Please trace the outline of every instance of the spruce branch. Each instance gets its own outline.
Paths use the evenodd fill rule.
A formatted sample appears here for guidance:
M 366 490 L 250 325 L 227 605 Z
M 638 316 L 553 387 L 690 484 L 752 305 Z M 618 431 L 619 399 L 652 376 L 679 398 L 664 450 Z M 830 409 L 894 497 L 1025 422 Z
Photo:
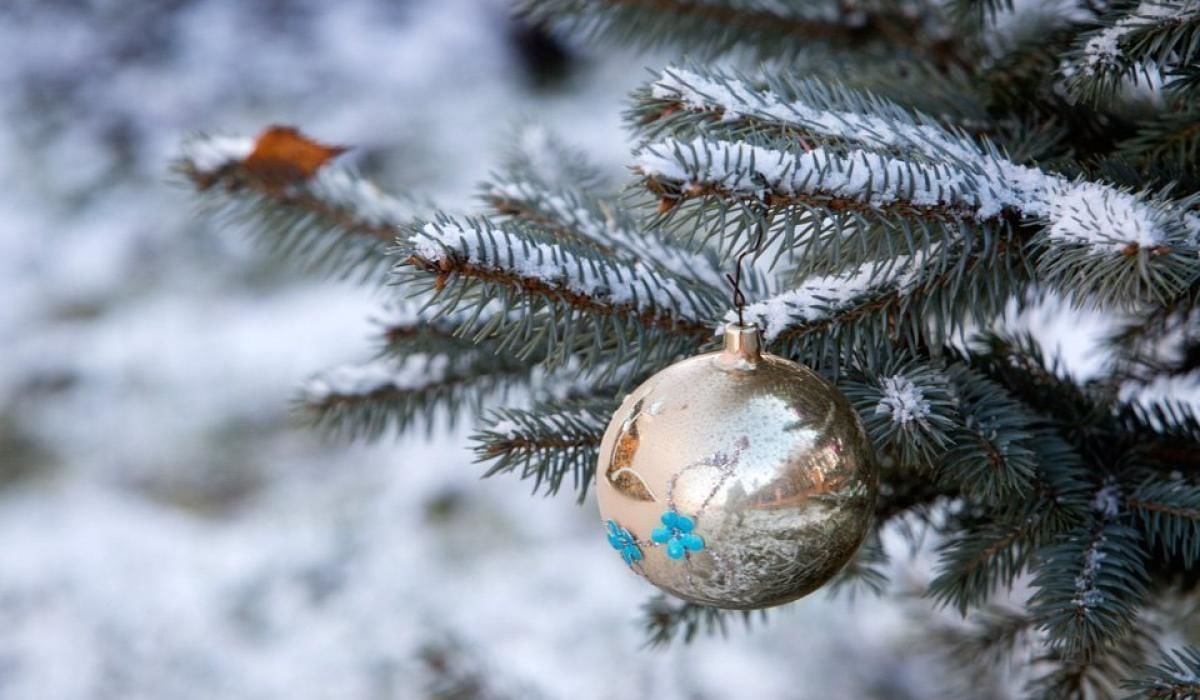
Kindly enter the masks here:
M 757 81 L 726 69 L 688 64 L 666 67 L 649 85 L 635 93 L 635 104 L 627 119 L 631 127 L 656 140 L 668 135 L 677 139 L 702 135 L 731 140 L 753 136 L 758 140 L 798 141 L 838 151 L 854 147 L 925 163 L 966 161 L 975 157 L 973 146 L 961 130 L 945 127 L 939 122 L 869 93 L 811 78 L 802 81 L 771 75 Z
M 705 287 L 714 294 L 722 293 L 726 285 L 722 271 L 714 253 L 705 249 L 694 251 L 680 245 L 678 241 L 662 236 L 660 231 L 640 228 L 616 201 L 602 199 L 578 189 L 530 179 L 502 176 L 484 185 L 484 200 L 498 215 L 525 222 L 556 236 L 630 264 L 642 261 L 660 272 L 686 280 L 695 286 Z
M 919 612 L 934 649 L 944 659 L 948 669 L 946 697 L 991 697 L 1013 686 L 1013 659 L 1032 644 L 1036 638 L 1033 621 L 1024 610 L 999 604 L 989 604 L 974 611 L 963 620 L 948 620 L 943 616 L 933 616 L 923 610 Z
M 432 302 L 443 313 L 459 312 L 497 303 L 508 312 L 519 312 L 517 322 L 491 326 L 498 335 L 498 350 L 513 349 L 518 357 L 540 356 L 553 367 L 574 356 L 587 368 L 602 361 L 610 375 L 620 364 L 607 361 L 614 351 L 636 369 L 692 350 L 712 338 L 712 324 L 718 301 L 712 293 L 639 262 L 624 263 L 510 223 L 494 224 L 486 220 L 441 218 L 410 229 L 401 249 L 402 261 L 396 269 L 399 281 L 416 285 L 432 295 Z
M 1111 420 L 1111 407 L 1105 399 L 1107 391 L 1104 387 L 1081 385 L 1071 379 L 1056 357 L 1048 357 L 1034 336 L 1029 333 L 1002 334 L 997 332 L 984 332 L 975 335 L 971 341 L 971 352 L 961 358 L 974 369 L 1001 385 L 1017 399 L 1028 406 L 1037 406 L 1043 415 L 1052 416 L 1055 424 L 1068 435 L 1076 435 L 1092 431 L 1112 433 L 1112 426 L 1104 425 Z
M 494 345 L 496 341 L 488 329 L 509 320 L 497 304 L 457 314 L 439 314 L 418 302 L 389 303 L 373 320 L 377 329 L 376 342 L 379 357 L 391 357 L 401 361 L 411 354 L 442 354 L 451 355 L 457 352 L 474 352 L 481 345 Z
M 722 294 L 726 286 L 723 270 L 714 251 L 703 247 L 689 248 L 661 231 L 640 226 L 627 207 L 608 191 L 608 187 L 598 170 L 591 166 L 585 156 L 543 133 L 539 139 L 519 138 L 521 145 L 507 160 L 504 169 L 482 185 L 482 200 L 500 217 L 523 222 L 555 236 L 629 263 L 644 262 L 667 274 L 676 276 Z M 762 275 L 753 274 L 744 280 L 744 287 L 753 290 L 763 287 Z
M 878 530 L 874 530 L 859 548 L 855 555 L 828 583 L 828 591 L 830 596 L 846 595 L 852 602 L 860 591 L 878 596 L 884 593 L 889 580 L 884 568 L 888 562 L 888 558 L 879 538 Z
M 502 162 L 501 172 L 508 178 L 516 180 L 526 180 L 549 184 L 562 184 L 585 192 L 606 191 L 612 188 L 608 176 L 596 166 L 585 152 L 566 143 L 559 136 L 540 124 L 534 123 L 518 128 L 512 138 L 513 146 Z
M 1118 404 L 1113 427 L 1126 438 L 1126 446 L 1135 462 L 1171 479 L 1181 476 L 1192 481 L 1200 480 L 1200 424 L 1194 405 L 1181 400 L 1140 402 L 1135 398 Z
M 727 635 L 729 620 L 739 616 L 745 626 L 749 627 L 757 617 L 761 622 L 766 619 L 766 611 L 730 611 L 708 606 L 674 600 L 660 594 L 653 597 L 642 606 L 643 625 L 646 633 L 646 645 L 652 647 L 665 646 L 677 638 L 688 644 L 700 633 Z
M 726 209 L 754 201 L 785 222 L 800 215 L 811 221 L 833 215 L 895 229 L 898 221 L 943 223 L 942 237 L 969 231 L 946 223 L 997 227 L 1000 236 L 1012 236 L 1012 218 L 1041 227 L 1033 242 L 1039 279 L 1081 303 L 1127 306 L 1144 301 L 1166 303 L 1184 290 L 1199 274 L 1190 261 L 1196 256 L 1200 217 L 1169 201 L 1131 193 L 1098 183 L 1072 180 L 1031 167 L 1018 165 L 993 153 L 978 151 L 973 161 L 958 164 L 918 163 L 863 150 L 836 151 L 820 148 L 798 152 L 740 142 L 711 141 L 702 137 L 687 141 L 668 139 L 645 146 L 634 161 L 648 189 L 675 204 L 691 200 Z M 835 237 L 843 237 L 841 227 L 834 227 Z
M 1016 577 L 1032 565 L 1039 550 L 1059 535 L 1083 523 L 1087 515 L 1092 494 L 1085 479 L 1086 471 L 1077 452 L 1049 429 L 1034 429 L 1025 438 L 1025 446 L 1036 455 L 1037 475 L 1025 496 L 1001 503 L 974 504 L 969 500 L 963 503 L 959 515 L 951 519 L 951 535 L 940 548 L 938 574 L 929 586 L 928 593 L 938 604 L 952 606 L 965 615 L 969 609 L 982 604 L 999 585 L 1011 586 Z
M 1195 171 L 1195 164 L 1200 155 L 1200 108 L 1195 107 L 1157 114 L 1138 123 L 1136 133 L 1118 144 L 1112 156 L 1139 165 L 1138 172 L 1144 177 L 1146 171 L 1165 171 L 1171 181 L 1188 183 L 1193 191 L 1200 188 Z
M 1013 0 L 950 0 L 947 4 L 949 13 L 959 27 L 982 27 L 986 21 L 994 21 L 998 15 L 1012 11 L 1014 6 Z
M 1119 643 L 1109 645 L 1086 657 L 1071 657 L 1060 648 L 1045 648 L 1032 661 L 1041 666 L 1049 666 L 1050 670 L 1028 683 L 1028 689 L 1032 696 L 1048 700 L 1062 698 L 1117 698 L 1122 679 L 1129 678 L 1152 657 L 1159 653 L 1157 641 L 1162 633 L 1153 622 L 1142 618 Z
M 1123 12 L 1119 10 L 1107 13 L 1104 27 L 1080 37 L 1075 49 L 1065 60 L 1062 68 L 1068 90 L 1078 98 L 1095 104 L 1111 99 L 1121 87 L 1131 81 L 1144 80 L 1149 83 L 1160 81 L 1162 75 L 1178 66 L 1194 65 L 1200 57 L 1200 10 L 1192 0 L 1143 0 L 1130 10 Z
M 927 469 L 940 462 L 942 456 L 951 444 L 953 428 L 962 422 L 957 402 L 944 375 L 936 368 L 900 355 L 876 371 L 855 370 L 839 385 L 860 415 L 878 454 L 890 456 L 901 465 Z
M 998 585 L 1009 586 L 1028 564 L 1033 545 L 1038 539 L 1044 526 L 1040 517 L 1034 512 L 1024 518 L 1013 522 L 994 522 L 964 530 L 940 547 L 937 576 L 930 582 L 927 594 L 940 605 L 951 606 L 964 615 L 971 609 L 983 603 Z
M 247 168 L 243 161 L 253 148 L 253 140 L 227 137 L 197 136 L 186 142 L 173 168 L 193 185 L 202 198 L 201 203 L 216 218 L 247 229 L 276 255 L 295 259 L 314 272 L 379 281 L 391 262 L 386 255 L 401 225 L 410 222 L 418 207 L 387 194 L 370 182 L 346 169 L 330 166 L 322 168 L 311 179 L 280 185 Z
M 744 314 L 760 323 L 767 341 L 776 343 L 787 354 L 804 357 L 814 365 L 838 368 L 847 354 L 858 354 L 871 364 L 885 363 L 895 347 L 927 355 L 929 348 L 939 348 L 968 322 L 983 323 L 1001 313 L 1005 304 L 1029 279 L 1027 264 L 1020 253 L 994 236 L 964 237 L 962 245 L 954 245 L 950 254 L 944 246 L 932 245 L 915 255 L 897 254 L 828 274 L 807 274 L 790 289 L 747 305 Z M 916 237 L 904 236 L 902 246 L 918 247 Z
M 1160 549 L 1166 557 L 1180 557 L 1185 569 L 1191 569 L 1200 559 L 1200 485 L 1183 479 L 1165 480 L 1157 478 L 1148 478 L 1136 487 L 1127 499 L 1125 505 L 1132 514 L 1147 543 Z
M 585 498 L 594 474 L 600 442 L 608 420 L 618 403 L 613 399 L 594 399 L 586 401 L 543 403 L 528 409 L 500 409 L 491 413 L 484 421 L 487 426 L 477 431 L 472 437 L 477 461 L 487 461 L 491 463 L 484 476 L 489 477 L 504 473 L 516 472 L 521 479 L 533 479 L 533 489 L 535 493 L 544 487 L 546 495 L 556 495 L 569 475 L 580 502 Z
M 1124 688 L 1135 693 L 1128 697 L 1161 700 L 1181 700 L 1200 697 L 1200 647 L 1186 647 L 1164 653 L 1159 663 L 1152 665 L 1144 665 L 1139 669 L 1141 676 L 1123 682 Z
M 754 0 L 706 0 L 699 2 L 681 0 L 524 0 L 520 10 L 534 20 L 555 22 L 584 33 L 649 48 L 672 43 L 680 44 L 693 54 L 716 54 L 742 48 L 762 56 L 793 56 L 804 47 L 818 41 L 834 49 L 856 48 L 906 51 L 936 65 L 948 67 L 962 61 L 961 48 L 951 34 L 938 30 L 942 23 L 933 4 L 921 3 L 900 8 L 890 3 L 859 3 L 853 6 L 826 0 L 802 3 L 765 3 Z
M 400 433 L 415 423 L 421 423 L 431 430 L 436 418 L 443 413 L 450 426 L 465 412 L 476 416 L 486 402 L 503 397 L 513 387 L 529 383 L 532 366 L 509 355 L 480 349 L 465 353 L 460 348 L 449 354 L 410 354 L 399 360 L 387 358 L 361 365 L 336 368 L 310 380 L 298 400 L 298 412 L 309 425 L 340 437 L 374 439 L 389 431 Z
M 1097 523 L 1086 525 L 1059 536 L 1056 542 L 1039 551 L 1033 584 L 1036 591 L 1030 602 L 1030 610 L 1038 621 L 1039 627 L 1047 632 L 1051 646 L 1062 651 L 1066 658 L 1084 661 L 1128 634 L 1148 593 L 1143 540 L 1138 532 L 1120 523 L 1116 517 L 1119 506 L 1112 504 L 1117 495 L 1105 491 L 1115 488 L 1107 484 L 1097 495 Z
M 1200 64 L 1193 64 L 1187 65 L 1177 65 L 1164 72 L 1168 81 L 1163 86 L 1175 93 L 1181 100 L 1193 101 L 1200 96 Z
M 1031 443 L 1037 420 L 1022 403 L 1007 395 L 1003 388 L 970 369 L 954 368 L 950 377 L 964 420 L 955 435 L 952 448 L 946 454 L 941 472 L 941 478 L 960 485 L 964 492 L 980 502 L 998 504 L 1025 497 L 1033 486 L 1038 466 L 1038 455 Z

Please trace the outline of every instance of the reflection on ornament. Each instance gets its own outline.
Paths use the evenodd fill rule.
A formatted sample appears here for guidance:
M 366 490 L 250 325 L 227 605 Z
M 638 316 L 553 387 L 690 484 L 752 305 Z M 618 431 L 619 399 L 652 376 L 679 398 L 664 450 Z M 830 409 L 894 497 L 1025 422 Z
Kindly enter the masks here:
M 664 369 L 630 394 L 612 419 L 601 444 L 597 491 L 601 513 L 609 524 L 610 542 L 626 557 L 626 545 L 613 540 L 613 527 L 627 534 L 639 557 L 634 570 L 664 590 L 689 601 L 729 608 L 752 609 L 785 603 L 811 592 L 831 578 L 854 553 L 868 530 L 877 488 L 876 468 L 864 431 L 845 398 L 833 386 L 804 366 L 761 352 L 755 327 L 731 325 L 726 330 L 726 350 L 694 357 Z
M 637 419 L 641 414 L 641 401 L 633 407 L 632 416 L 622 423 L 621 431 L 614 443 L 608 467 L 605 474 L 610 483 L 630 497 L 638 500 L 651 501 L 656 500 L 645 481 L 636 472 L 629 468 L 638 445 Z

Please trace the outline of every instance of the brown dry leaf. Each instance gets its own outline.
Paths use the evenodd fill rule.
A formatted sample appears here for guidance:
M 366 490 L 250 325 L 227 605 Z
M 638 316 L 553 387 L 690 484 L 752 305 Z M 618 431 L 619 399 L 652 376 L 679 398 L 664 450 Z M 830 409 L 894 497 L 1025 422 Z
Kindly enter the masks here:
M 260 134 L 253 150 L 241 163 L 244 172 L 268 188 L 279 189 L 310 179 L 329 160 L 346 151 L 347 147 L 321 144 L 303 135 L 294 126 L 272 125 Z

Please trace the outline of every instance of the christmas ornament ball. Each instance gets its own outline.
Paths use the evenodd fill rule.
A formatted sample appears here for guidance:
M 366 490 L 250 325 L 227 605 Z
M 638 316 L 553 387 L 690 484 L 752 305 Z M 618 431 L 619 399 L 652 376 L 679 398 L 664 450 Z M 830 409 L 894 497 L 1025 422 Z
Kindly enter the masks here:
M 806 367 L 761 351 L 758 330 L 752 325 L 728 325 L 723 350 L 686 359 L 659 372 L 628 395 L 612 419 L 602 439 L 596 476 L 599 507 L 611 545 L 632 569 L 668 593 L 688 601 L 730 609 L 757 609 L 786 603 L 814 591 L 835 575 L 857 550 L 869 528 L 877 493 L 877 468 L 863 427 L 845 397 L 830 383 Z

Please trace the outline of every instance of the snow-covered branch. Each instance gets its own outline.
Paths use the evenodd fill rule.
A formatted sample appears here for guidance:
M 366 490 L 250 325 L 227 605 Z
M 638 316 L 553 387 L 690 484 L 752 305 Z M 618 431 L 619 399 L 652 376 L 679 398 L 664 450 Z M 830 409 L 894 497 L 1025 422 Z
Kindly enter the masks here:
M 896 297 L 912 290 L 919 279 L 920 266 L 906 256 L 897 259 L 868 263 L 854 269 L 829 275 L 812 276 L 797 286 L 770 297 L 748 304 L 743 311 L 743 317 L 756 323 L 762 328 L 765 342 L 773 342 L 784 333 L 795 336 L 839 322 L 851 321 L 893 301 Z M 736 313 L 731 311 L 724 317 L 727 322 L 736 321 Z
M 934 120 L 902 108 L 886 100 L 845 88 L 835 88 L 813 79 L 797 82 L 771 81 L 766 84 L 718 68 L 683 66 L 667 67 L 650 85 L 645 97 L 637 107 L 638 126 L 656 134 L 659 122 L 668 121 L 677 130 L 675 121 L 663 119 L 682 113 L 704 120 L 710 127 L 725 130 L 748 130 L 789 139 L 800 139 L 814 145 L 845 144 L 920 161 L 941 162 L 970 162 L 978 156 L 973 144 L 965 136 L 946 129 Z
M 1058 545 L 1049 548 L 1042 556 L 1046 559 L 1032 585 L 1037 589 L 1030 607 L 1041 627 L 1058 640 L 1068 656 L 1086 658 L 1126 632 L 1134 620 L 1134 611 L 1146 596 L 1146 571 L 1137 533 L 1124 526 L 1111 522 L 1094 529 L 1079 529 L 1063 537 Z
M 313 378 L 304 386 L 298 401 L 300 414 L 315 427 L 346 437 L 374 437 L 391 430 L 399 433 L 415 422 L 422 422 L 429 428 L 440 414 L 452 425 L 465 412 L 472 415 L 478 412 L 484 400 L 502 395 L 512 386 L 527 383 L 532 370 L 531 365 L 509 354 L 461 351 L 451 354 L 413 353 L 400 358 L 387 357 L 363 364 L 337 367 Z
M 511 222 L 497 224 L 484 220 L 442 218 L 409 229 L 402 251 L 406 256 L 395 270 L 397 280 L 428 292 L 440 312 L 470 311 L 495 303 L 518 318 L 512 323 L 492 325 L 501 348 L 510 348 L 523 357 L 539 357 L 553 367 L 574 359 L 586 369 L 599 364 L 608 377 L 694 349 L 711 338 L 711 325 L 718 316 L 719 300 L 716 291 L 691 285 L 640 260 L 623 261 Z
M 707 0 L 700 2 L 678 0 L 524 0 L 521 9 L 537 19 L 566 24 L 589 33 L 607 35 L 617 40 L 653 46 L 668 42 L 681 44 L 692 53 L 716 53 L 737 48 L 750 49 L 761 55 L 790 55 L 816 43 L 837 48 L 870 45 L 917 54 L 941 67 L 961 60 L 953 35 L 945 31 L 943 19 L 928 5 L 917 2 L 894 8 L 890 3 L 842 3 L 830 0 L 785 3 L 762 0 Z
M 690 280 L 721 290 L 726 284 L 712 253 L 687 250 L 677 242 L 662 238 L 654 232 L 638 228 L 616 204 L 609 204 L 581 192 L 566 188 L 553 188 L 544 183 L 518 179 L 490 184 L 485 191 L 485 198 L 497 212 L 532 223 L 570 239 L 585 243 L 626 262 L 644 261 L 683 280 Z
M 980 150 L 961 166 L 919 163 L 856 149 L 842 154 L 822 148 L 798 152 L 773 149 L 744 142 L 710 141 L 700 138 L 686 142 L 667 139 L 647 145 L 636 155 L 635 166 L 647 179 L 652 190 L 668 188 L 685 198 L 715 191 L 733 196 L 768 198 L 773 204 L 793 199 L 838 210 L 854 208 L 903 213 L 969 217 L 978 221 L 996 218 L 1009 210 L 1031 220 L 1046 220 L 1048 237 L 1056 242 L 1085 244 L 1101 252 L 1131 253 L 1143 249 L 1158 253 L 1176 243 L 1191 243 L 1200 232 L 1200 218 L 1180 211 L 1166 204 L 1101 184 L 1074 180 L 1027 166 L 1021 166 Z
M 1114 95 L 1123 88 L 1145 88 L 1153 92 L 1163 88 L 1165 77 L 1180 66 L 1194 65 L 1200 54 L 1200 5 L 1190 0 L 1143 0 L 1130 10 L 1110 12 L 1107 26 L 1081 37 L 1073 53 L 1063 61 L 1060 70 L 1068 88 L 1075 96 L 1095 102 Z
M 413 220 L 415 206 L 380 190 L 375 184 L 343 168 L 332 166 L 323 167 L 311 177 L 282 185 L 270 181 L 246 166 L 245 160 L 254 148 L 254 140 L 219 136 L 197 136 L 184 143 L 174 169 L 188 179 L 218 216 L 246 224 L 271 248 L 298 258 L 314 268 L 337 273 L 359 273 L 370 278 L 386 269 L 385 252 L 396 239 L 398 227 Z
M 520 289 L 529 294 L 551 296 L 570 305 L 598 313 L 636 316 L 649 325 L 684 330 L 694 328 L 712 315 L 711 299 L 680 284 L 678 280 L 657 272 L 642 262 L 622 263 L 558 242 L 548 242 L 509 226 L 498 226 L 483 220 L 456 220 L 442 217 L 415 230 L 407 243 L 411 254 L 406 264 L 434 272 L 445 280 L 454 276 L 490 281 Z
M 666 139 L 644 146 L 634 161 L 651 191 L 675 202 L 694 200 L 711 203 L 713 198 L 769 206 L 773 211 L 816 210 L 894 228 L 903 220 L 955 222 L 1009 228 L 1017 224 L 1040 226 L 1041 234 L 1033 240 L 1043 252 L 1037 263 L 1044 283 L 1061 286 L 1077 299 L 1110 304 L 1127 304 L 1140 300 L 1164 301 L 1181 291 L 1196 275 L 1197 238 L 1200 234 L 1200 217 L 1172 202 L 1122 190 L 1102 183 L 1070 179 L 1032 167 L 1018 165 L 982 149 L 960 164 L 914 162 L 867 150 L 818 148 L 797 152 L 752 144 L 695 138 L 689 141 Z M 954 226 L 944 228 L 948 236 L 964 233 Z

